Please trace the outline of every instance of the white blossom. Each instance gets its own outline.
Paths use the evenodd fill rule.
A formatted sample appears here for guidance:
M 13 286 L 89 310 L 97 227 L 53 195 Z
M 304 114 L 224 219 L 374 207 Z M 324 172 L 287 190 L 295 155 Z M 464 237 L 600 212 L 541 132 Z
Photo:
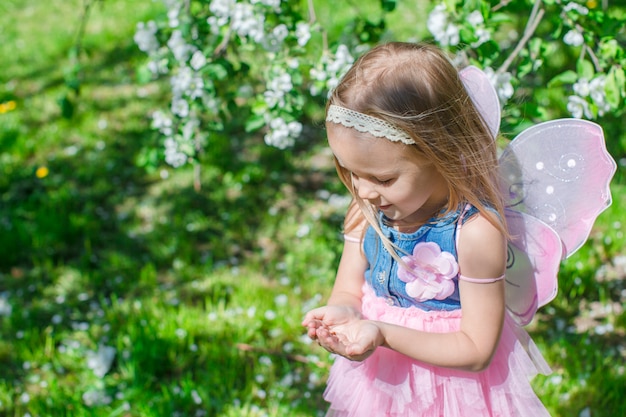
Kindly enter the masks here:
M 10 316 L 12 312 L 12 307 L 8 300 L 8 295 L 5 294 L 7 293 L 4 293 L 0 294 L 0 316 Z
M 265 16 L 255 11 L 253 5 L 245 3 L 236 3 L 234 6 L 230 16 L 231 28 L 234 31 L 242 38 L 248 37 L 258 43 L 262 42 L 265 37 L 264 24 L 265 20 Z
M 497 93 L 499 100 L 503 104 L 507 101 L 512 97 L 514 93 L 514 89 L 511 82 L 512 76 L 509 72 L 500 73 L 496 73 L 492 68 L 488 67 L 484 69 L 484 71 L 492 85 L 493 85 Z
M 177 116 L 181 118 L 186 118 L 189 114 L 189 103 L 184 99 L 180 98 L 176 98 L 172 100 L 171 109 L 172 113 Z
M 478 40 L 472 43 L 472 47 L 476 48 L 477 47 L 490 40 L 491 39 L 491 35 L 489 31 L 483 27 L 479 27 L 475 29 L 475 34 L 478 38 Z
M 236 3 L 236 0 L 214 0 L 210 2 L 209 9 L 214 15 L 222 18 L 230 16 L 231 13 Z
M 205 86 L 203 78 L 189 67 L 184 66 L 179 69 L 179 71 L 170 78 L 170 83 L 172 87 L 173 97 L 173 101 L 182 97 L 187 96 L 193 99 L 202 97 L 204 94 L 204 88 Z
M 213 113 L 214 114 L 218 112 L 219 107 L 220 103 L 218 99 L 215 97 L 208 94 L 203 95 L 203 104 L 205 108 L 209 113 Z
M 583 35 L 579 31 L 575 29 L 571 29 L 564 35 L 563 39 L 564 43 L 565 43 L 571 46 L 577 47 L 582 45 L 584 41 Z
M 472 26 L 476 26 L 481 25 L 484 23 L 484 19 L 481 12 L 476 10 L 469 14 L 467 18 L 468 24 L 469 22 Z
M 87 351 L 87 365 L 94 373 L 97 377 L 101 378 L 109 371 L 111 367 L 116 354 L 116 349 L 110 346 L 100 345 L 98 351 Z
M 598 114 L 601 116 L 610 110 L 610 104 L 606 101 L 605 82 L 605 76 L 601 75 L 593 79 L 590 83 L 590 96 L 593 101 L 598 107 Z
M 86 392 L 82 395 L 83 403 L 89 407 L 94 406 L 107 405 L 111 403 L 113 399 L 103 390 L 93 389 Z
M 172 88 L 173 96 L 177 98 L 182 97 L 185 93 L 190 87 L 193 81 L 194 74 L 192 69 L 188 67 L 184 66 L 180 67 L 179 71 L 173 75 L 170 79 L 170 83 Z
M 286 72 L 282 72 L 281 74 L 269 80 L 266 86 L 266 90 L 264 93 L 264 98 L 269 108 L 282 107 L 285 105 L 285 96 L 293 87 L 291 80 L 291 76 Z
M 204 81 L 201 77 L 196 75 L 192 80 L 192 85 L 191 83 L 190 88 L 187 92 L 187 95 L 192 99 L 200 98 L 204 96 Z
M 568 96 L 567 110 L 571 113 L 573 117 L 582 119 L 583 115 L 587 118 L 591 118 L 592 114 L 590 110 L 588 102 L 582 98 L 576 95 Z
M 580 78 L 575 84 L 574 82 L 573 89 L 574 93 L 582 97 L 586 97 L 589 96 L 590 92 L 590 88 L 589 81 L 585 78 Z
M 271 78 L 267 84 L 264 96 L 266 102 L 270 108 L 277 106 L 284 107 L 284 96 L 293 89 L 293 86 L 291 76 L 285 71 L 279 73 L 279 75 Z
M 264 93 L 264 98 L 269 108 L 273 108 L 277 106 L 282 106 L 284 103 L 284 95 L 282 92 L 278 91 L 270 90 L 266 90 Z
M 169 9 L 167 13 L 169 27 L 174 28 L 178 27 L 180 24 L 179 18 L 180 10 L 180 6 L 176 7 L 174 7 Z
M 157 129 L 166 136 L 171 136 L 173 132 L 172 125 L 172 119 L 161 111 L 157 110 L 152 115 L 152 125 L 151 123 L 152 128 Z
M 445 5 L 439 4 L 430 12 L 427 22 L 427 27 L 431 34 L 434 36 L 435 40 L 443 46 L 451 45 L 452 46 L 457 45 L 460 41 L 459 28 L 448 20 L 448 16 Z
M 166 74 L 169 72 L 168 63 L 167 59 L 161 58 L 157 58 L 152 60 L 147 63 L 147 67 L 148 69 L 153 75 Z
M 226 25 L 228 21 L 228 19 L 224 17 L 219 17 L 212 15 L 207 18 L 207 22 L 209 29 L 213 35 L 218 35 L 220 32 L 220 28 Z
M 274 299 L 275 304 L 282 307 L 287 305 L 288 303 L 288 296 L 285 294 L 278 294 Z
M 289 33 L 286 24 L 280 24 L 273 29 L 271 33 L 264 37 L 262 42 L 265 49 L 271 52 L 275 52 L 279 51 L 284 41 Z
M 428 17 L 427 23 L 427 27 L 429 31 L 433 34 L 443 32 L 447 23 L 447 19 L 446 8 L 444 4 L 439 4 L 432 10 Z
M 296 232 L 296 236 L 299 238 L 302 238 L 308 235 L 310 231 L 310 226 L 305 224 L 304 224 L 300 226 Z
M 207 60 L 203 52 L 198 50 L 193 53 L 193 54 L 190 61 L 190 67 L 197 71 L 201 69 L 207 62 Z
M 340 44 L 337 49 L 336 53 L 333 55 L 324 55 L 318 65 L 310 70 L 310 76 L 315 80 L 324 84 L 324 90 L 331 91 L 338 85 L 339 81 L 344 74 L 350 67 L 354 61 L 354 60 L 347 46 L 343 44 Z M 312 95 L 319 95 L 322 90 L 314 84 L 310 90 Z
M 202 404 L 202 399 L 196 390 L 192 390 L 191 394 L 193 400 L 196 405 Z
M 186 62 L 190 55 L 196 48 L 191 45 L 187 44 L 180 30 L 174 30 L 170 38 L 167 43 L 167 45 L 171 51 L 177 61 L 182 62 Z
M 453 46 L 459 44 L 460 40 L 459 28 L 453 24 L 449 24 L 446 29 L 444 36 L 441 40 L 442 45 L 449 45 Z
M 336 75 L 341 76 L 347 71 L 354 61 L 354 59 L 350 53 L 348 48 L 345 44 L 340 44 L 337 49 L 337 51 L 335 54 L 335 59 L 330 62 L 327 69 L 332 72 Z
M 133 38 L 140 50 L 148 54 L 150 54 L 158 50 L 160 45 L 156 37 L 157 27 L 156 23 L 153 21 L 149 21 L 146 23 L 140 21 L 137 25 L 135 34 Z
M 590 99 L 598 108 L 598 113 L 601 117 L 605 113 L 610 110 L 610 106 L 606 100 L 605 83 L 605 77 L 602 75 L 594 78 L 590 81 L 585 78 L 580 78 L 573 86 L 573 90 L 576 96 L 569 96 L 568 109 L 573 116 L 579 118 L 584 114 L 586 118 L 591 118 L 592 114 L 590 110 L 589 104 L 586 99 Z M 583 100 L 585 104 L 582 104 Z
M 165 149 L 165 162 L 175 168 L 179 167 L 185 164 L 187 160 L 187 155 L 180 151 L 177 142 L 173 138 L 169 137 L 164 141 Z
M 274 9 L 276 11 L 280 11 L 280 6 L 281 0 L 251 0 L 252 5 L 253 4 L 261 4 Z
M 589 9 L 573 1 L 571 1 L 567 3 L 563 9 L 565 13 L 566 12 L 573 10 L 577 12 L 582 15 L 586 15 L 589 13 Z
M 287 124 L 283 118 L 278 117 L 271 120 L 269 124 L 269 131 L 265 136 L 265 140 L 266 144 L 276 147 L 280 149 L 284 149 L 293 145 L 296 139 L 300 134 L 302 130 L 302 126 L 299 122 L 295 121 L 288 123 Z
M 295 34 L 297 38 L 297 42 L 299 46 L 303 47 L 307 44 L 311 37 L 310 26 L 308 23 L 300 21 L 296 25 L 296 29 Z

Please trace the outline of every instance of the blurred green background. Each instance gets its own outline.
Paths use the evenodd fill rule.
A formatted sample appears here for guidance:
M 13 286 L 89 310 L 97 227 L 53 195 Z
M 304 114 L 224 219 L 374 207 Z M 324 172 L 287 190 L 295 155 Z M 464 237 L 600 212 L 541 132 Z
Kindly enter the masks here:
M 169 103 L 167 79 L 139 84 L 136 71 L 145 58 L 133 41 L 135 25 L 166 12 L 159 1 L 105 0 L 86 9 L 88 3 L 75 0 L 4 0 L 0 5 L 0 383 L 0 416 L 319 416 L 326 410 L 321 396 L 330 361 L 326 352 L 307 342 L 300 325 L 303 312 L 323 302 L 331 289 L 341 244 L 342 213 L 348 201 L 335 175 L 321 123 L 308 127 L 309 144 L 285 152 L 264 145 L 261 137 L 252 137 L 244 154 L 229 153 L 229 143 L 213 143 L 201 172 L 202 190 L 195 190 L 193 167 L 173 169 L 154 159 L 153 150 L 161 146 L 159 137 L 150 127 L 150 114 Z M 622 164 L 612 187 L 614 204 L 599 217 L 588 243 L 562 266 L 558 299 L 543 309 L 529 329 L 555 373 L 534 379 L 536 391 L 555 416 L 626 416 L 625 334 L 626 266 L 624 155 L 613 155 Z M 81 55 L 71 55 L 80 40 Z

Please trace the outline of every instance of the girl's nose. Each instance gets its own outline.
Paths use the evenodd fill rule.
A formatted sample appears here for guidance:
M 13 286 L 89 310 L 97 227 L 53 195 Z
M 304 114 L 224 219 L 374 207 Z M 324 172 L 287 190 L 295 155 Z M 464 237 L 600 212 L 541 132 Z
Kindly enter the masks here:
M 366 180 L 360 179 L 355 185 L 357 189 L 358 195 L 361 199 L 366 200 L 373 200 L 379 197 L 378 193 L 370 182 Z

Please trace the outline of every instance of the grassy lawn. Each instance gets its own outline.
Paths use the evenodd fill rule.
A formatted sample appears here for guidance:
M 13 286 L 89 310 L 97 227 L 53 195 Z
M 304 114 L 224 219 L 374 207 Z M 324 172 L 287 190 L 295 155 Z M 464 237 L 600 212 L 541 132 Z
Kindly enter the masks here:
M 149 164 L 160 139 L 149 129 L 149 113 L 167 104 L 167 81 L 140 85 L 136 81 L 136 66 L 144 57 L 132 40 L 136 24 L 164 11 L 160 1 L 105 0 L 92 7 L 82 46 L 79 97 L 66 85 L 74 63 L 69 53 L 74 44 L 85 2 L 77 0 L 3 0 L 0 4 L 0 105 L 0 377 L 0 416 L 322 416 L 326 407 L 321 397 L 330 361 L 326 353 L 304 339 L 300 323 L 303 312 L 321 303 L 330 291 L 341 245 L 340 234 L 345 198 L 325 147 L 321 127 L 309 127 L 313 145 L 287 152 L 268 148 L 252 136 L 245 155 L 228 154 L 230 143 L 213 143 L 202 174 L 202 191 L 194 191 L 192 170 Z M 529 329 L 555 372 L 552 376 L 535 378 L 534 387 L 555 416 L 626 416 L 625 334 L 626 262 L 624 227 L 626 184 L 613 185 L 614 204 L 600 218 L 588 243 L 562 266 L 559 297 L 543 310 Z M 73 103 L 73 118 L 63 118 L 62 97 Z

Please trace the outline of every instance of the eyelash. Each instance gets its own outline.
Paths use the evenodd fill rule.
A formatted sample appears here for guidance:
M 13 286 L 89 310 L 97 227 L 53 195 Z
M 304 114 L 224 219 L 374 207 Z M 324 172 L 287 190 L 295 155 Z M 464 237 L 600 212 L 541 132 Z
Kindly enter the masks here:
M 393 180 L 394 179 L 382 180 L 376 178 L 372 178 L 373 181 L 380 185 L 385 186 L 390 184 Z M 353 178 L 358 180 L 359 178 L 359 176 L 353 173 L 351 173 L 351 175 Z

